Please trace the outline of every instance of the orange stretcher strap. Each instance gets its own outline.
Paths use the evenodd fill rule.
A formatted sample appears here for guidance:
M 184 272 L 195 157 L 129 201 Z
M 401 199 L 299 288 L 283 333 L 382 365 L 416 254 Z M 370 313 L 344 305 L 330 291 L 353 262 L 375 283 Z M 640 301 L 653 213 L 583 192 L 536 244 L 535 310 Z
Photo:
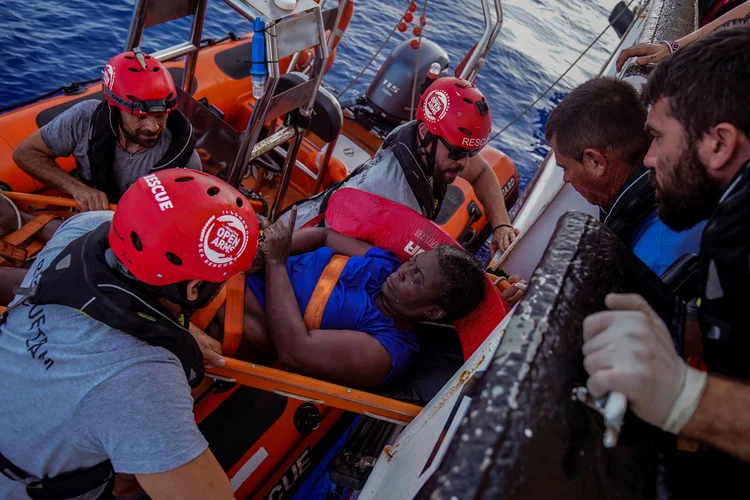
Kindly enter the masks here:
M 244 325 L 244 309 L 245 275 L 241 273 L 231 277 L 213 300 L 205 307 L 195 312 L 191 318 L 191 323 L 202 330 L 205 330 L 220 308 L 226 303 L 224 322 L 224 335 L 222 343 L 222 355 L 232 357 L 239 346 L 242 336 Z
M 325 268 L 314 289 L 305 311 L 304 321 L 308 331 L 320 329 L 324 311 L 330 296 L 345 266 L 349 259 L 347 256 L 335 255 Z
M 227 290 L 226 295 L 226 306 L 224 322 L 224 335 L 222 345 L 222 352 L 224 356 L 232 357 L 236 352 L 240 344 L 242 338 L 244 326 L 245 274 L 238 274 L 231 277 L 224 288 Z
M 0 241 L 0 256 L 18 262 L 22 262 L 35 253 L 42 247 L 38 245 L 33 251 L 18 247 L 23 243 L 32 237 L 49 223 L 57 217 L 50 214 L 41 214 L 12 233 L 9 234 Z
M 4 241 L 0 240 L 0 264 L 5 259 L 18 263 L 23 263 L 26 259 L 28 254 L 27 250 L 8 243 Z

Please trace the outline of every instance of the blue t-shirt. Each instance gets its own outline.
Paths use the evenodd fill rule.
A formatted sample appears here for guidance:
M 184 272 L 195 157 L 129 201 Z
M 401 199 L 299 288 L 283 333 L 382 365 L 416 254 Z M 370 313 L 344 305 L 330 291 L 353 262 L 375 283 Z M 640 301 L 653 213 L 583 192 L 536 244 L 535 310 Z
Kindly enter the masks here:
M 348 260 L 328 300 L 321 322 L 321 329 L 353 330 L 367 333 L 379 341 L 388 352 L 392 361 L 392 370 L 381 384 L 401 376 L 411 363 L 412 357 L 419 349 L 416 337 L 413 333 L 398 330 L 392 319 L 385 317 L 376 306 L 375 298 L 381 291 L 382 283 L 402 264 L 394 253 L 374 246 L 362 257 L 354 256 Z M 315 251 L 289 257 L 286 264 L 286 269 L 300 309 L 303 316 L 314 289 L 323 271 L 334 255 L 334 251 L 326 246 Z M 246 277 L 247 286 L 257 299 L 265 312 L 265 273 L 259 272 Z
M 679 232 L 670 229 L 658 218 L 657 211 L 654 211 L 642 221 L 638 227 L 634 230 L 631 242 L 631 248 L 632 252 L 660 277 L 677 259 L 686 254 L 692 253 L 699 254 L 701 237 L 706 221 L 703 221 L 689 229 Z
M 9 312 L 6 323 L 0 327 L 0 452 L 27 473 L 37 477 L 50 477 L 82 467 L 93 466 L 110 458 L 116 472 L 140 474 L 164 472 L 188 463 L 206 450 L 208 444 L 195 424 L 191 393 L 179 360 L 166 349 L 150 345 L 134 337 L 109 327 L 72 308 L 59 305 L 32 305 L 25 301 Z M 64 223 L 40 253 L 21 285 L 28 288 L 38 282 L 39 275 L 70 242 L 111 219 L 113 212 L 82 213 Z M 0 499 L 27 499 L 24 485 L 0 475 Z M 98 490 L 75 498 L 81 499 L 98 498 Z

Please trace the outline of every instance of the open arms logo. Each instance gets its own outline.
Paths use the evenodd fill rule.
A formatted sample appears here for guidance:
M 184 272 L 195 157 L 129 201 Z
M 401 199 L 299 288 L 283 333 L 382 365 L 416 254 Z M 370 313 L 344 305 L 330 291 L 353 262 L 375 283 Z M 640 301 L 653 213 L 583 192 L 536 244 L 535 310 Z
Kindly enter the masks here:
M 102 81 L 103 85 L 107 87 L 110 91 L 113 88 L 115 79 L 115 71 L 112 65 L 107 64 L 104 69 L 102 77 Z
M 426 119 L 432 123 L 442 120 L 448 111 L 450 103 L 450 99 L 447 93 L 442 90 L 432 90 L 426 97 L 423 105 L 425 109 L 423 109 Z
M 201 231 L 199 252 L 205 263 L 212 267 L 224 267 L 229 265 L 241 256 L 247 246 L 247 225 L 240 215 L 234 212 L 225 211 L 219 216 L 211 216 L 206 223 Z

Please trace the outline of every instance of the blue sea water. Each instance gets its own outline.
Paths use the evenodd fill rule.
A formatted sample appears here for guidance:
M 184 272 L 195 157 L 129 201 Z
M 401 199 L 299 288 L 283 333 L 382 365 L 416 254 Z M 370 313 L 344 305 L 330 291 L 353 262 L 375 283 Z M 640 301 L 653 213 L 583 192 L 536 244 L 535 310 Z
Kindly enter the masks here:
M 99 78 L 104 62 L 124 48 L 135 0 L 3 0 L 0 21 L 0 108 L 44 93 L 71 82 Z M 512 120 L 566 70 L 579 54 L 608 24 L 608 15 L 618 0 L 503 0 L 505 24 L 475 84 L 488 96 L 495 129 L 499 130 Z M 525 186 L 550 147 L 543 139 L 543 127 L 550 110 L 571 88 L 596 74 L 617 43 L 617 34 L 610 29 L 569 74 L 530 111 L 491 144 L 507 153 L 518 167 L 521 187 Z M 359 72 L 399 19 L 408 3 L 404 0 L 358 0 L 351 23 L 337 51 L 335 64 L 324 80 L 326 86 L 340 90 Z M 419 15 L 426 4 L 427 23 L 422 35 L 440 44 L 451 56 L 451 72 L 481 35 L 483 20 L 480 0 L 419 0 Z M 251 25 L 221 0 L 209 0 L 204 37 L 221 37 L 231 30 L 239 34 L 251 31 Z M 191 19 L 182 19 L 146 30 L 142 46 L 146 52 L 187 40 Z M 413 22 L 406 33 L 397 32 L 363 76 L 348 92 L 363 94 L 379 67 L 396 44 L 411 37 Z

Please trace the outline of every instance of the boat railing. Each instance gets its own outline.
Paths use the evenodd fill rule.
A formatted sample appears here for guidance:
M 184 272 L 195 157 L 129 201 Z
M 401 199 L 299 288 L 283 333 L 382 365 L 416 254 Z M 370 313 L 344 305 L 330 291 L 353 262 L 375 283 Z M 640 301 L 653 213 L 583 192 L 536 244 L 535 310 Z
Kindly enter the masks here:
M 263 95 L 256 101 L 251 115 L 227 174 L 227 181 L 238 188 L 247 164 L 263 150 L 267 151 L 287 141 L 291 141 L 281 173 L 281 177 L 269 215 L 273 221 L 278 215 L 291 179 L 291 175 L 305 132 L 309 125 L 318 90 L 328 59 L 328 48 L 335 35 L 336 23 L 326 38 L 321 8 L 314 0 L 298 0 L 293 10 L 282 10 L 271 1 L 224 0 L 235 11 L 251 22 L 258 18 L 263 21 L 266 56 L 267 78 Z M 205 19 L 207 0 L 173 0 L 169 2 L 159 2 L 152 0 L 136 0 L 125 50 L 130 50 L 139 45 L 145 28 L 193 15 L 190 40 L 151 54 L 161 61 L 187 56 L 180 87 L 189 95 L 192 86 Z M 279 60 L 312 47 L 315 53 L 309 79 L 296 86 L 278 94 L 274 92 L 280 76 Z M 276 131 L 264 140 L 260 148 L 256 148 L 262 129 L 268 121 L 294 111 L 298 110 L 292 123 Z M 336 12 L 336 21 L 340 20 L 346 1 L 341 1 Z
M 484 64 L 486 57 L 494 43 L 502 27 L 503 17 L 502 4 L 501 0 L 494 0 L 495 16 L 494 20 L 490 9 L 489 0 L 482 0 L 481 3 L 484 16 L 485 24 L 482 36 L 459 76 L 469 81 L 473 82 Z
M 238 186 L 250 153 L 256 143 L 264 125 L 270 120 L 295 109 L 299 110 L 297 122 L 291 125 L 296 132 L 281 171 L 281 177 L 269 216 L 272 221 L 277 218 L 291 178 L 291 174 L 306 130 L 309 124 L 318 90 L 328 58 L 328 50 L 320 7 L 312 0 L 298 0 L 294 9 L 289 11 L 280 9 L 271 2 L 248 2 L 241 0 L 225 0 L 225 2 L 249 20 L 259 17 L 264 21 L 266 34 L 265 38 L 268 75 L 265 93 L 256 102 L 236 158 L 229 172 L 228 181 L 232 186 Z M 273 95 L 280 76 L 279 60 L 309 47 L 314 47 L 315 56 L 309 80 L 282 93 Z M 275 134 L 284 133 L 284 128 Z
M 193 83 L 196 64 L 202 37 L 206 9 L 208 0 L 171 0 L 167 2 L 148 0 L 136 0 L 128 38 L 124 51 L 128 51 L 140 45 L 145 28 L 193 15 L 190 40 L 157 52 L 151 55 L 161 61 L 171 60 L 183 56 L 187 56 L 185 64 L 181 86 L 188 93 Z

